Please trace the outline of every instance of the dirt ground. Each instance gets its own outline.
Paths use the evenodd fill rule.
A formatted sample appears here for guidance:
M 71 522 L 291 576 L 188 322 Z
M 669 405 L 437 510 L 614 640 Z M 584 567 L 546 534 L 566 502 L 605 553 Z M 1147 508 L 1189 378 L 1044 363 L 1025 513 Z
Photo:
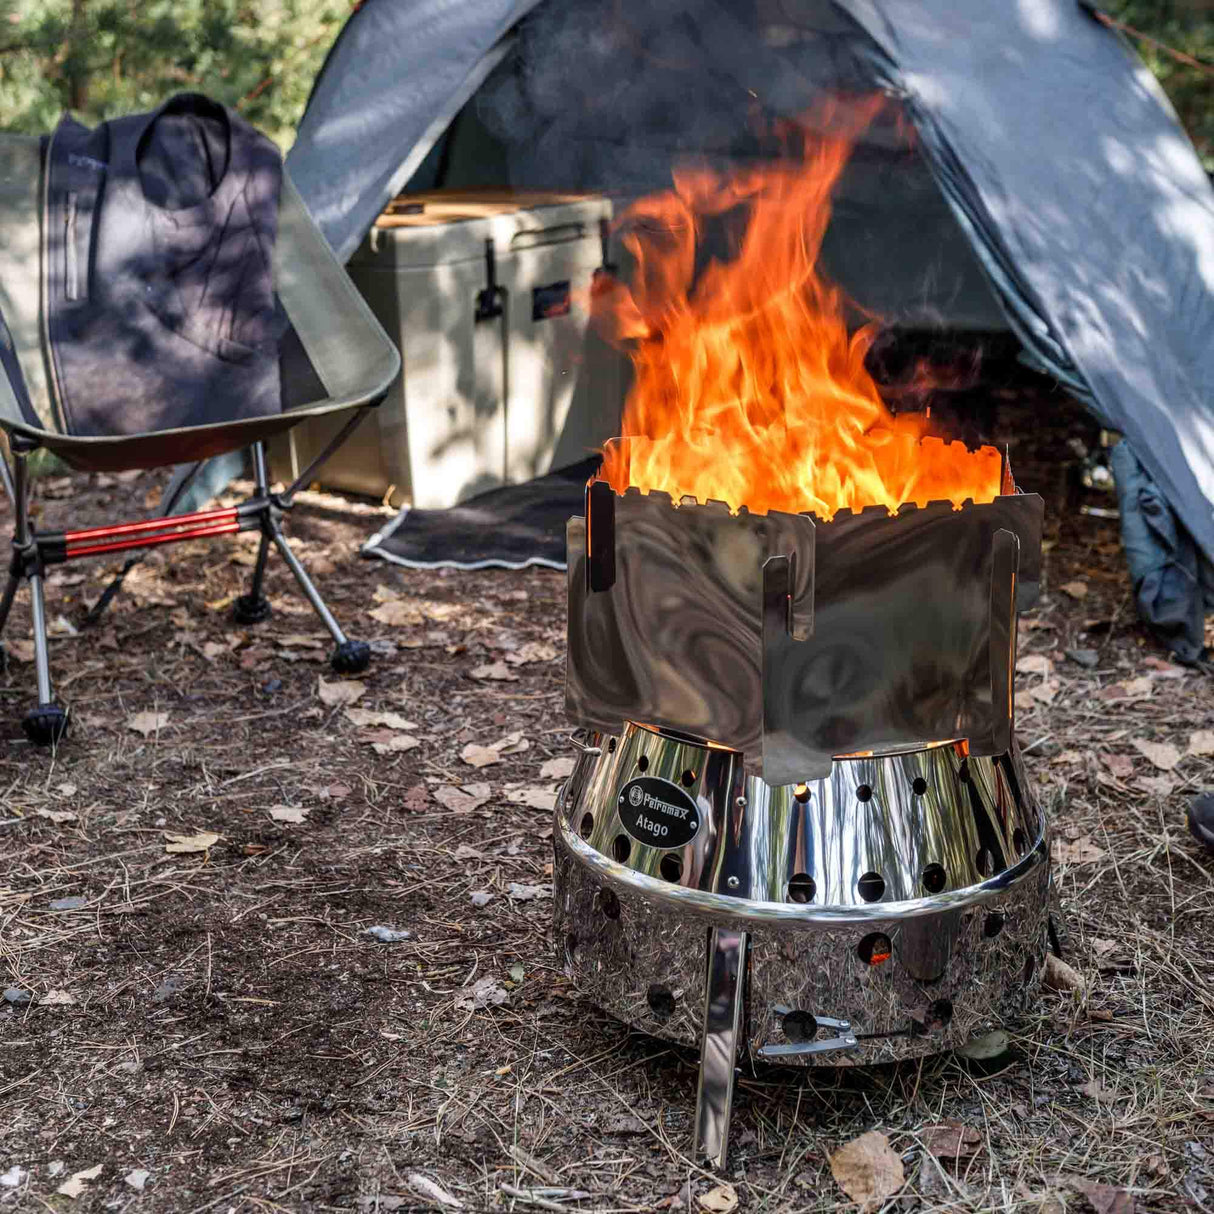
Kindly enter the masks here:
M 288 524 L 337 616 L 379 651 L 355 703 L 334 702 L 323 634 L 280 563 L 271 562 L 272 620 L 238 628 L 229 609 L 251 562 L 252 542 L 198 542 L 160 551 L 138 570 L 100 627 L 52 641 L 56 687 L 72 713 L 72 734 L 53 754 L 27 745 L 16 722 L 34 697 L 24 594 L 6 637 L 12 659 L 0 683 L 0 986 L 33 995 L 0 1004 L 0 1210 L 281 1211 L 728 1209 L 733 1195 L 748 1212 L 850 1208 L 827 1163 L 834 1149 L 873 1128 L 887 1135 L 907 1181 L 885 1209 L 978 1211 L 1173 1210 L 1214 1206 L 1213 861 L 1185 833 L 1184 798 L 1214 782 L 1214 690 L 1207 676 L 1172 665 L 1137 626 L 1115 524 L 1068 508 L 1066 438 L 1092 430 L 1078 410 L 1055 398 L 1027 410 L 1006 402 L 988 422 L 1009 444 L 1020 484 L 1047 497 L 1046 587 L 1040 605 L 1022 621 L 1018 730 L 1038 792 L 1055 806 L 1055 870 L 1064 955 L 1089 984 L 1086 994 L 1045 992 L 1001 1065 L 981 1069 L 949 1057 L 860 1071 L 745 1069 L 735 1107 L 730 1169 L 717 1178 L 689 1161 L 696 1057 L 630 1031 L 580 1000 L 555 963 L 551 939 L 551 796 L 560 781 L 541 767 L 571 754 L 562 706 L 563 576 L 550 572 L 413 572 L 359 559 L 358 546 L 386 517 L 375 505 L 310 494 Z M 162 475 L 46 477 L 39 483 L 43 527 L 137 514 L 155 502 Z M 48 587 L 50 617 L 74 626 L 115 565 L 61 566 Z M 951 1154 L 929 1128 L 952 1120 L 973 1130 Z M 473 1009 L 469 991 L 490 976 L 504 1001 Z M 460 757 L 467 743 L 495 749 L 494 762 L 476 769 Z M 411 934 L 390 944 L 366 934 L 377 925 Z M 1091 670 L 1064 653 L 1095 650 Z

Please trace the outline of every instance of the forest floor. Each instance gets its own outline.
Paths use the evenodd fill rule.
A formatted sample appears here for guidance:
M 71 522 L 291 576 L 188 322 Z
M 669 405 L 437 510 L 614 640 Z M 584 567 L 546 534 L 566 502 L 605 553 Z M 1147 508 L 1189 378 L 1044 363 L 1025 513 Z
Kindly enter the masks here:
M 1164 1211 L 1214 1206 L 1214 862 L 1185 833 L 1185 797 L 1214 784 L 1214 688 L 1207 676 L 1173 664 L 1137 625 L 1115 521 L 1077 513 L 1066 491 L 1067 438 L 1091 429 L 1076 407 L 1049 397 L 1032 413 L 1004 408 L 994 420 L 1023 488 L 1046 496 L 1045 588 L 1040 604 L 1021 620 L 1017 732 L 1038 794 L 1054 808 L 1055 881 L 1064 957 L 1087 981 L 1085 993 L 1046 991 L 1013 1033 L 1006 1065 L 984 1074 L 950 1056 L 863 1070 L 746 1068 L 735 1100 L 730 1168 L 716 1177 L 689 1160 L 697 1058 L 617 1023 L 580 999 L 555 960 L 551 936 L 552 797 L 569 750 L 563 702 L 564 577 L 551 571 L 423 572 L 360 559 L 358 547 L 387 518 L 376 505 L 309 493 L 287 526 L 332 608 L 353 636 L 375 642 L 376 660 L 359 680 L 335 680 L 323 631 L 278 561 L 270 561 L 271 620 L 251 628 L 233 624 L 230 603 L 249 574 L 254 538 L 189 543 L 152 554 L 96 629 L 73 631 L 115 565 L 62 565 L 48 580 L 53 672 L 73 728 L 55 751 L 29 746 L 17 721 L 35 697 L 25 594 L 6 633 L 10 660 L 0 688 L 0 982 L 17 1000 L 0 1002 L 0 1210 L 265 1211 L 453 1209 L 826 1211 L 850 1206 L 828 1165 L 832 1151 L 875 1128 L 901 1157 L 907 1180 L 884 1209 Z M 163 474 L 45 476 L 38 485 L 42 527 L 100 522 L 155 506 Z M 473 984 L 492 976 L 504 1001 L 474 1007 Z M 468 742 L 496 750 L 495 762 L 474 768 L 460 756 Z M 951 1121 L 971 1129 L 948 1145 L 933 1128 Z M 410 933 L 392 944 L 367 934 L 376 925 Z M 1067 650 L 1093 650 L 1091 669 L 1066 656 Z

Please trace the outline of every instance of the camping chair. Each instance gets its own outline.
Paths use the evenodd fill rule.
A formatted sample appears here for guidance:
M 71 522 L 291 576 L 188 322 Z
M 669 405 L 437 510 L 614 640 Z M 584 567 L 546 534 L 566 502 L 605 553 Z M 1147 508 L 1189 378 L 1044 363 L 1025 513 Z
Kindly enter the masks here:
M 280 354 L 283 413 L 134 435 L 80 437 L 63 433 L 52 420 L 39 301 L 41 151 L 38 138 L 0 135 L 0 310 L 12 338 L 0 331 L 0 427 L 8 441 L 9 459 L 0 455 L 0 477 L 14 505 L 13 552 L 7 584 L 0 599 L 1 632 L 22 580 L 29 581 L 38 701 L 22 720 L 25 734 L 38 745 L 56 742 L 67 729 L 67 714 L 54 700 L 49 662 L 43 580 L 47 567 L 78 558 L 128 552 L 186 540 L 250 530 L 260 531 L 260 543 L 248 593 L 239 597 L 234 607 L 238 621 L 249 625 L 267 617 L 270 609 L 262 589 L 270 546 L 276 547 L 335 642 L 330 664 L 340 673 L 357 673 L 369 665 L 370 646 L 346 637 L 281 532 L 280 521 L 298 491 L 384 395 L 400 369 L 400 356 L 332 253 L 284 170 L 273 268 L 275 288 L 290 323 Z M 78 471 L 117 472 L 195 463 L 245 447 L 251 449 L 254 494 L 238 506 L 60 532 L 38 532 L 30 521 L 30 454 L 44 448 Z M 264 442 L 310 417 L 348 412 L 349 416 L 315 459 L 283 492 L 271 493 Z M 38 425 L 33 425 L 20 405 L 12 364 L 19 366 Z

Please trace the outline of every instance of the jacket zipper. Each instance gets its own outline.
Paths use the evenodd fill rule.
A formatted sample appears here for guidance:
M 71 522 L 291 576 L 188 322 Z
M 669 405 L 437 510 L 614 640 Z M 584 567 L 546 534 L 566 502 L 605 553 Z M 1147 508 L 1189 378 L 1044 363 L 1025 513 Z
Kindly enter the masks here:
M 65 297 L 70 301 L 80 300 L 78 255 L 77 250 L 77 226 L 78 194 L 70 191 L 67 196 L 67 202 L 65 222 L 65 250 L 66 254 L 65 277 Z

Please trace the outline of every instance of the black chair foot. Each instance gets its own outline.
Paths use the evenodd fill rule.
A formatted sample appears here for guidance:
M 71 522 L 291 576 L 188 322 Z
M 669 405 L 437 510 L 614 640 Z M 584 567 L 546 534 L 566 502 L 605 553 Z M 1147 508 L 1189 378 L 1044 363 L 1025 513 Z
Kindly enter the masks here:
M 332 669 L 339 674 L 356 674 L 366 670 L 370 663 L 371 653 L 370 645 L 362 641 L 348 640 L 335 649 L 330 659 Z
M 27 713 L 22 720 L 22 727 L 30 742 L 42 746 L 55 744 L 63 738 L 67 731 L 68 720 L 67 713 L 57 704 L 52 702 L 40 704 Z
M 260 623 L 269 618 L 272 613 L 272 608 L 268 599 L 263 595 L 255 596 L 247 594 L 238 597 L 233 606 L 233 617 L 238 624 L 250 625 Z

